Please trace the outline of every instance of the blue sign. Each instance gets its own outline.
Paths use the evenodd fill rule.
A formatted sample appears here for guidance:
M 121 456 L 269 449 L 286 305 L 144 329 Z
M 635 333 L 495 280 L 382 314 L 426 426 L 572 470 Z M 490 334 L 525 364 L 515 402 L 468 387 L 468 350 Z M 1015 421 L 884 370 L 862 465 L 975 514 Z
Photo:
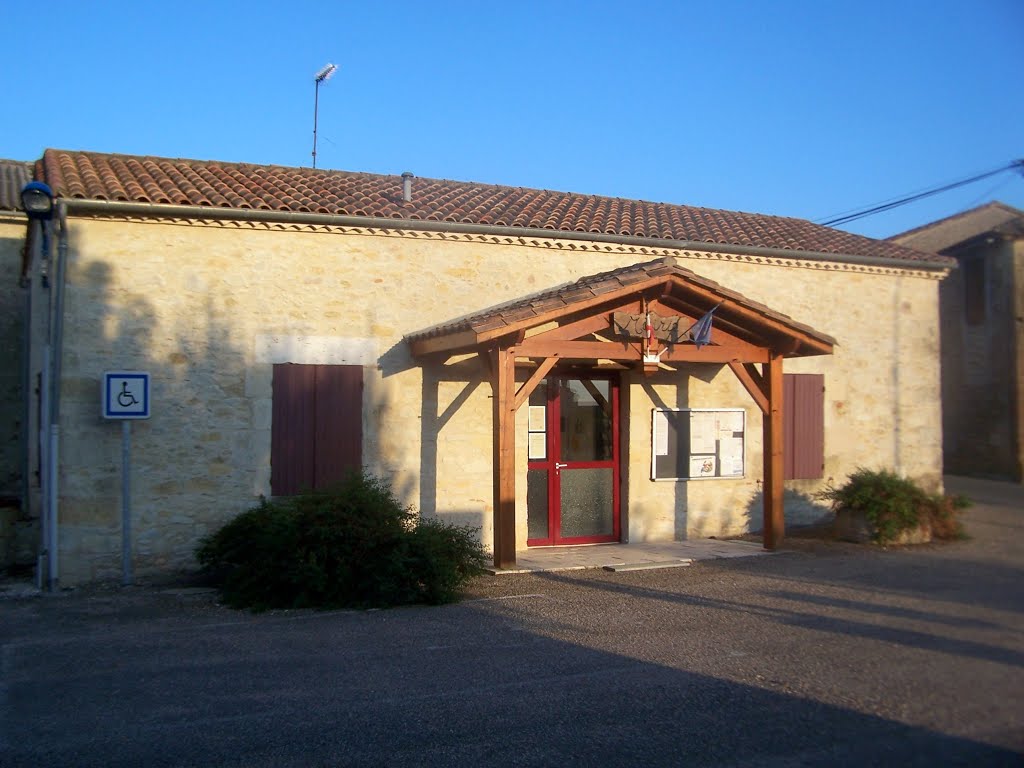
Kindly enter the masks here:
M 150 376 L 148 372 L 126 371 L 122 372 L 105 372 L 102 393 L 102 401 L 103 419 L 148 419 L 150 415 Z

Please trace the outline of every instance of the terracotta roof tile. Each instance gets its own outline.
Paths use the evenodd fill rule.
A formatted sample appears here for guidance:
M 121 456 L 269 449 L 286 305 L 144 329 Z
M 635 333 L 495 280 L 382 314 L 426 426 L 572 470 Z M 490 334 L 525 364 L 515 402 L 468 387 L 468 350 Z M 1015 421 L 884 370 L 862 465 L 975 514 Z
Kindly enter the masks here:
M 0 210 L 9 211 L 22 211 L 21 196 L 21 191 L 25 184 L 32 179 L 33 167 L 31 163 L 12 160 L 0 159 Z
M 798 219 L 570 193 L 414 177 L 412 201 L 402 201 L 402 177 L 327 170 L 104 154 L 48 149 L 37 166 L 37 177 L 49 183 L 59 196 L 70 198 L 324 214 L 475 224 L 686 242 L 724 247 L 745 246 L 804 252 L 946 264 L 945 257 L 918 252 L 892 242 L 875 240 Z

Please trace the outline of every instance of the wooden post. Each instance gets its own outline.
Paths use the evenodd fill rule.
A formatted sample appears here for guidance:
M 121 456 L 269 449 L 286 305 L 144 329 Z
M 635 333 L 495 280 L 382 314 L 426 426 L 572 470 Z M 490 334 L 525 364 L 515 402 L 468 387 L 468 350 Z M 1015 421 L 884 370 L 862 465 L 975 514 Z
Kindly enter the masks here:
M 512 350 L 500 347 L 495 354 L 493 369 L 493 420 L 494 438 L 493 483 L 494 494 L 493 545 L 494 563 L 496 568 L 514 568 L 516 563 L 515 518 L 515 379 L 514 372 L 515 356 Z
M 784 537 L 783 481 L 784 468 L 783 437 L 784 433 L 783 412 L 783 356 L 773 351 L 767 363 L 763 365 L 763 380 L 767 386 L 768 413 L 763 415 L 763 464 L 764 468 L 763 511 L 763 545 L 766 550 L 775 550 Z

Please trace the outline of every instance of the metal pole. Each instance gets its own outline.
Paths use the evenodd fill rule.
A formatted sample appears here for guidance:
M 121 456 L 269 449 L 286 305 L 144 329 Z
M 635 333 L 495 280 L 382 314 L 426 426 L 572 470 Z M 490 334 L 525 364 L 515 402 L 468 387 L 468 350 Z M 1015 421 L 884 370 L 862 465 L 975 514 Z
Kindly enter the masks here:
M 122 586 L 128 586 L 132 584 L 131 520 L 130 489 L 130 459 L 131 437 L 131 420 L 122 420 L 122 573 Z
M 50 481 L 50 410 L 49 403 L 50 391 L 49 380 L 51 359 L 48 345 L 44 345 L 40 388 L 40 411 L 38 437 L 40 492 L 40 500 L 41 504 L 39 512 L 40 528 L 40 548 L 37 581 L 48 590 L 53 591 L 52 562 L 48 548 L 51 540 L 50 531 L 51 523 L 50 519 L 51 507 L 49 500 L 53 491 Z
M 49 460 L 48 481 L 49 489 L 48 499 L 47 522 L 48 587 L 49 591 L 55 591 L 59 584 L 59 559 L 58 512 L 59 503 L 58 480 L 59 458 L 59 428 L 57 424 L 51 423 L 49 438 Z
M 313 144 L 312 157 L 312 168 L 316 168 L 317 129 L 318 109 L 318 92 L 320 81 L 318 78 L 315 82 L 315 96 L 314 119 Z

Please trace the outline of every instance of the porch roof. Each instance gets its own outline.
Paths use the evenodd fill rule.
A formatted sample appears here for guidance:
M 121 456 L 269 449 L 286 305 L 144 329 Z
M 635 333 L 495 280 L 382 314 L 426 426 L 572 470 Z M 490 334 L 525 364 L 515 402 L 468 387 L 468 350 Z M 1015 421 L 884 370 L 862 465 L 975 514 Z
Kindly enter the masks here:
M 640 296 L 653 298 L 683 313 L 699 316 L 718 305 L 714 316 L 717 326 L 727 328 L 730 334 L 751 344 L 777 350 L 786 357 L 831 354 L 836 343 L 834 338 L 678 265 L 672 256 L 581 278 L 575 282 L 530 295 L 406 335 L 415 356 L 444 352 L 455 354 L 548 323 L 563 321 L 592 308 L 595 315 L 620 302 Z

